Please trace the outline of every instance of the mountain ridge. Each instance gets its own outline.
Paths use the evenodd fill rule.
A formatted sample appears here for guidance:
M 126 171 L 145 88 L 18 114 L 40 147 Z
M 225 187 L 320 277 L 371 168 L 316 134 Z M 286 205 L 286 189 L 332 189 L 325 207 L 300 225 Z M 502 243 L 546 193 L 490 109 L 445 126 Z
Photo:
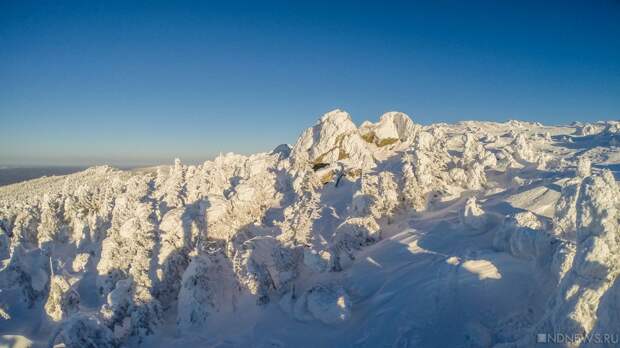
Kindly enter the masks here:
M 164 346 L 192 343 L 214 346 L 369 346 L 402 344 L 484 346 L 531 346 L 536 333 L 611 332 L 619 309 L 617 280 L 618 187 L 611 169 L 620 168 L 620 123 L 613 121 L 557 127 L 518 121 L 417 125 L 403 112 L 386 112 L 376 123 L 366 122 L 356 127 L 349 114 L 339 108 L 323 115 L 316 124 L 302 132 L 295 144 L 252 155 L 224 154 L 198 165 L 184 165 L 178 159 L 167 169 L 160 166 L 153 171 L 125 171 L 103 165 L 65 176 L 43 178 L 0 187 L 0 288 L 3 293 L 0 332 L 3 341 L 18 334 L 35 345 L 64 344 L 68 347 Z M 305 329 L 315 334 L 308 340 L 301 336 Z M 394 318 L 379 322 L 388 313 Z M 466 303 L 459 310 L 455 301 Z

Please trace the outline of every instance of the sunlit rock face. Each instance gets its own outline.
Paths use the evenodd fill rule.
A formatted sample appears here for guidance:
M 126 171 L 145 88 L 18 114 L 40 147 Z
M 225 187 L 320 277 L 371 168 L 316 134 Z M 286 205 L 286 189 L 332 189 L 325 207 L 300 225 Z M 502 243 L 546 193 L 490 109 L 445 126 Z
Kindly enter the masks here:
M 620 319 L 618 302 L 620 191 L 613 175 L 619 158 L 617 121 L 557 127 L 517 121 L 419 125 L 403 112 L 389 112 L 358 127 L 347 112 L 337 109 L 322 115 L 314 126 L 304 130 L 293 146 L 283 144 L 268 152 L 251 155 L 225 154 L 199 165 L 172 164 L 132 171 L 97 166 L 71 175 L 43 178 L 0 188 L 0 339 L 16 339 L 75 347 L 164 346 L 350 346 L 459 346 L 530 346 L 535 332 L 597 333 L 614 331 Z

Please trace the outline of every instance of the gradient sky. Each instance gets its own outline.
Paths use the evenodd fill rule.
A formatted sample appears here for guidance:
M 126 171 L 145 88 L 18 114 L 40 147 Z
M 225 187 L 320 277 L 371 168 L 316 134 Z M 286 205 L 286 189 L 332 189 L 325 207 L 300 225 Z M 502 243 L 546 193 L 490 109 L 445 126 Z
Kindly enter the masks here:
M 304 128 L 311 126 L 322 113 L 338 107 L 350 112 L 357 124 L 391 110 L 404 111 L 418 123 L 449 122 L 472 119 L 502 121 L 513 118 L 553 123 L 620 118 L 620 1 L 480 1 L 374 2 L 296 1 L 243 3 L 231 1 L 46 1 L 0 0 L 0 164 L 80 164 L 110 163 L 118 165 L 170 163 L 176 155 L 186 162 L 203 161 L 222 151 L 249 153 L 269 150 L 282 142 L 292 143 Z

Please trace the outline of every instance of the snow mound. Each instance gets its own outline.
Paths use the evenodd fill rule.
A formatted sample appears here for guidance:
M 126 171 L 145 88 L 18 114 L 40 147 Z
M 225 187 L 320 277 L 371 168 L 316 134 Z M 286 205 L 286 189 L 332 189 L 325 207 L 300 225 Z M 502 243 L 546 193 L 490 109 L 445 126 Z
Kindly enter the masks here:
M 481 207 L 478 204 L 475 197 L 470 197 L 466 202 L 465 206 L 460 215 L 461 223 L 466 226 L 472 229 L 476 230 L 480 230 L 484 228 L 487 222 L 485 213 Z
M 50 345 L 59 346 L 63 346 L 68 348 L 91 347 L 113 348 L 118 344 L 111 331 L 97 320 L 88 316 L 79 314 L 62 323 L 55 335 L 50 339 Z
M 343 288 L 335 284 L 319 284 L 303 292 L 298 298 L 293 291 L 285 295 L 281 300 L 279 306 L 287 313 L 288 313 L 298 320 L 307 321 L 317 320 L 322 323 L 328 325 L 336 325 L 348 321 L 351 315 L 351 302 L 350 298 Z

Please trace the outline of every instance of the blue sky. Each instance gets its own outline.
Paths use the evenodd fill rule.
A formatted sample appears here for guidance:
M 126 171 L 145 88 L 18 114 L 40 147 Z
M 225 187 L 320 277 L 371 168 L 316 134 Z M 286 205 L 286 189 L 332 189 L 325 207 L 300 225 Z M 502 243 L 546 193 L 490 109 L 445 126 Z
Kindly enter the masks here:
M 418 123 L 447 122 L 472 119 L 502 121 L 513 118 L 551 123 L 620 118 L 620 0 L 583 1 L 493 1 L 331 2 L 139 1 L 48 1 L 2 0 L 0 6 L 0 164 L 130 164 L 170 163 L 176 155 L 187 162 L 203 161 L 222 151 L 249 153 L 268 150 L 283 142 L 291 143 L 324 112 L 340 107 L 350 112 L 357 123 L 391 110 L 405 111 Z

